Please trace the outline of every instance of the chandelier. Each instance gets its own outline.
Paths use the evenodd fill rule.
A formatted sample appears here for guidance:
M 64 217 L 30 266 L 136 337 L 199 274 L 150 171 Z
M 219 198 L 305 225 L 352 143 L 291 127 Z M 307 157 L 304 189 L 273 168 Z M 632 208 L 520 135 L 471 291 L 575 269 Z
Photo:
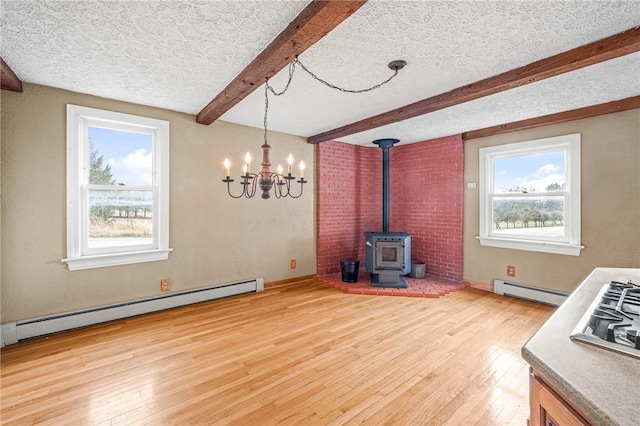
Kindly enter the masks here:
M 271 147 L 268 143 L 267 135 L 269 92 L 276 96 L 282 96 L 287 90 L 292 80 L 296 65 L 298 65 L 313 78 L 323 84 L 333 89 L 349 93 L 361 93 L 374 90 L 391 81 L 406 64 L 404 60 L 394 60 L 387 66 L 394 71 L 392 75 L 384 81 L 369 88 L 352 90 L 339 87 L 329 83 L 317 76 L 305 67 L 296 57 L 289 65 L 289 77 L 284 89 L 280 92 L 276 92 L 266 79 L 265 85 L 265 102 L 263 128 L 264 132 L 264 140 L 261 146 L 262 152 L 262 159 L 260 170 L 256 173 L 251 171 L 252 156 L 249 152 L 245 155 L 240 182 L 242 189 L 239 195 L 234 195 L 231 190 L 231 183 L 236 180 L 230 178 L 231 166 L 229 158 L 225 158 L 224 165 L 226 176 L 222 181 L 227 184 L 228 194 L 233 198 L 253 198 L 259 186 L 262 199 L 270 199 L 272 191 L 277 199 L 285 197 L 298 198 L 302 196 L 305 183 L 309 183 L 304 178 L 305 165 L 303 161 L 299 162 L 300 179 L 292 174 L 292 169 L 294 161 L 293 155 L 289 154 L 287 161 L 288 165 L 286 175 L 279 164 L 276 172 L 272 171 L 269 156 Z M 292 189 L 294 182 L 300 185 L 295 196 Z

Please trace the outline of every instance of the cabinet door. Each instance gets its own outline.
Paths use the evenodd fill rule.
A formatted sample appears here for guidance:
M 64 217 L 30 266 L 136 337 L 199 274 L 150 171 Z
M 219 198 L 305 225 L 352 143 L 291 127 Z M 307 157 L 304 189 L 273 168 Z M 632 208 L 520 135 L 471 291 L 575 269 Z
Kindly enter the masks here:
M 589 425 L 589 423 L 566 403 L 561 398 L 534 375 L 530 374 L 530 424 L 533 426 L 560 426 Z

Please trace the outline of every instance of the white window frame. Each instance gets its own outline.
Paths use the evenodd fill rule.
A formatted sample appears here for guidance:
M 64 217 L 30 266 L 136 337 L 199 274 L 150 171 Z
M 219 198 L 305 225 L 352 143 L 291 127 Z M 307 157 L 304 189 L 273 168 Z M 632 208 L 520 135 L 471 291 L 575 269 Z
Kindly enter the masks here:
M 169 246 L 169 122 L 162 120 L 68 104 L 67 109 L 67 257 L 61 261 L 67 263 L 70 271 L 153 261 L 166 260 L 172 250 Z M 117 130 L 144 133 L 152 136 L 152 185 L 154 208 L 153 240 L 151 244 L 130 245 L 100 249 L 89 249 L 87 245 L 89 216 L 88 209 L 89 168 L 87 163 L 88 155 L 88 127 L 99 127 Z M 150 189 L 147 187 L 130 187 L 127 189 Z M 98 185 L 90 185 L 94 189 L 99 189 Z M 105 190 L 113 187 L 105 186 Z
M 486 246 L 540 252 L 578 256 L 584 247 L 581 243 L 581 196 L 580 146 L 581 138 L 580 134 L 566 135 L 503 145 L 488 147 L 479 149 L 480 233 L 478 238 L 482 246 Z M 533 239 L 522 236 L 506 236 L 493 233 L 493 205 L 494 171 L 495 159 L 519 155 L 524 155 L 556 151 L 565 151 L 566 192 L 565 197 L 565 214 L 564 223 L 565 231 L 563 239 L 551 238 L 546 239 L 537 237 Z M 538 195 L 557 195 L 551 192 Z M 494 194 L 500 196 L 505 194 Z

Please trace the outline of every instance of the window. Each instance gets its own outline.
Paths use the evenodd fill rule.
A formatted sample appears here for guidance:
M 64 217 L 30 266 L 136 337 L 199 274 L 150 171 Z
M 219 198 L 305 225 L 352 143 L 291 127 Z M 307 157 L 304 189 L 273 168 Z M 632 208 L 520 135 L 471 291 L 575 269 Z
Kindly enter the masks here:
M 579 256 L 582 247 L 580 241 L 580 134 L 568 135 L 480 149 L 480 234 L 478 238 L 483 246 L 499 247 Z
M 170 251 L 169 242 L 169 123 L 165 121 L 72 105 L 67 105 L 67 258 L 62 260 L 68 264 L 69 270 L 77 270 L 167 259 Z

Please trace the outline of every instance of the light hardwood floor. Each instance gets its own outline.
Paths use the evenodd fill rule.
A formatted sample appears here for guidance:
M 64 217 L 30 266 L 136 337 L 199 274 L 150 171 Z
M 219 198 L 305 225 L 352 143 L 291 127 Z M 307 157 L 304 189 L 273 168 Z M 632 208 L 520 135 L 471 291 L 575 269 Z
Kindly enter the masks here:
M 238 296 L 96 326 L 24 342 L 4 348 L 1 353 L 1 424 L 68 424 L 72 425 L 143 424 L 223 424 L 246 425 L 293 424 L 313 425 L 338 424 L 451 425 L 525 425 L 528 414 L 527 364 L 520 356 L 520 348 L 552 312 L 554 308 L 469 288 L 434 300 L 403 297 L 350 295 L 311 280 L 272 286 L 262 293 Z

